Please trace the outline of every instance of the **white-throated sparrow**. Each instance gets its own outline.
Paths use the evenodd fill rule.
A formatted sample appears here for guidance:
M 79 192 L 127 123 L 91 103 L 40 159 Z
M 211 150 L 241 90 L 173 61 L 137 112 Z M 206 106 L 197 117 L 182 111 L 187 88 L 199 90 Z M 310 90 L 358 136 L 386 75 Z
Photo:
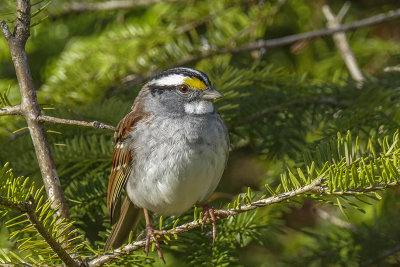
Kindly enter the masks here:
M 131 110 L 119 123 L 114 138 L 115 145 L 112 163 L 112 168 L 109 180 L 107 203 L 112 223 L 115 223 L 105 246 L 105 250 L 119 247 L 127 238 L 131 230 L 137 226 L 139 209 L 143 207 L 147 226 L 147 239 L 146 252 L 148 252 L 150 237 L 154 240 L 161 259 L 162 254 L 148 215 L 148 210 L 155 212 L 160 215 L 179 215 L 192 207 L 195 203 L 200 203 L 213 193 L 219 182 L 225 167 L 228 156 L 229 142 L 228 132 L 223 121 L 215 109 L 212 100 L 224 96 L 212 87 L 209 78 L 203 73 L 197 70 L 189 68 L 174 68 L 163 72 L 143 86 L 135 100 Z M 128 196 L 123 203 L 120 210 L 116 207 L 124 187 Z M 205 208 L 205 219 L 209 214 L 211 219 L 215 217 L 212 211 Z M 213 227 L 215 231 L 215 220 Z

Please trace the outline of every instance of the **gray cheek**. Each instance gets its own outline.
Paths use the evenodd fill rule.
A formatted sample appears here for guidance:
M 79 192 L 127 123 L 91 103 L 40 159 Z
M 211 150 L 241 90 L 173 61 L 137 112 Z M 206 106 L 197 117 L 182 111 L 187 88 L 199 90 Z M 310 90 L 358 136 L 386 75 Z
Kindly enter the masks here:
M 167 93 L 162 95 L 160 100 L 159 100 L 161 104 L 164 108 L 164 113 L 177 113 L 179 114 L 184 112 L 184 104 L 187 100 L 183 98 L 174 92 L 169 92 Z

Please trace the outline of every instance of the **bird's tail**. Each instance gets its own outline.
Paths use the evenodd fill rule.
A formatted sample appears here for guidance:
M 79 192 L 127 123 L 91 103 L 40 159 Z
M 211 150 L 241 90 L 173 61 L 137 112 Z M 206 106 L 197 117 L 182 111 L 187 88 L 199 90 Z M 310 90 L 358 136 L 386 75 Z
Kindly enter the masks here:
M 129 235 L 132 230 L 136 230 L 142 214 L 142 210 L 134 205 L 128 197 L 126 197 L 122 205 L 119 217 L 116 223 L 114 224 L 111 232 L 105 243 L 104 250 L 107 251 L 113 248 L 118 248 L 127 240 Z

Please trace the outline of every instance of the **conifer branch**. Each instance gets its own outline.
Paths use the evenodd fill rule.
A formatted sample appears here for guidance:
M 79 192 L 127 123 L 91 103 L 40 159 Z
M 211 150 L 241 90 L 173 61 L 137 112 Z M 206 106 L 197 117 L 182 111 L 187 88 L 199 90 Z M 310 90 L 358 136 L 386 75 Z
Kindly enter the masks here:
M 17 210 L 21 212 L 27 212 L 26 208 L 23 204 L 17 203 L 13 201 L 11 201 L 4 197 L 0 196 L 0 205 L 6 207 L 11 208 L 9 209 Z
M 227 210 L 216 210 L 216 219 L 217 221 L 225 218 L 262 207 L 268 206 L 272 204 L 278 203 L 294 197 L 314 190 L 320 186 L 322 182 L 322 176 L 314 181 L 310 184 L 298 189 L 271 197 L 264 199 L 259 200 L 252 203 L 235 208 Z M 145 246 L 145 240 L 142 240 L 129 244 L 120 249 L 117 249 L 110 253 L 96 257 L 87 264 L 91 267 L 99 266 L 106 263 L 110 262 L 119 257 L 130 253 L 139 249 Z M 164 231 L 159 231 L 162 235 L 166 235 L 171 236 L 196 229 L 202 227 L 202 223 L 201 220 L 194 220 L 194 221 L 181 225 L 173 229 L 168 230 Z
M 400 185 L 400 181 L 398 180 L 396 181 L 385 184 L 379 184 L 357 190 L 347 190 L 343 192 L 344 191 L 333 191 L 331 192 L 329 188 L 320 186 L 315 188 L 314 191 L 319 194 L 324 195 L 349 195 L 347 196 L 356 195 L 360 195 L 371 192 L 382 190 Z
M 321 196 L 334 195 L 357 195 L 385 189 L 389 187 L 400 186 L 400 180 L 386 184 L 372 186 L 357 190 L 337 191 L 331 192 L 328 187 L 322 185 L 325 177 L 324 174 L 309 184 L 299 188 L 283 193 L 266 198 L 261 199 L 257 201 L 226 210 L 215 210 L 217 221 L 231 216 L 235 216 L 239 214 L 285 201 L 301 195 L 307 194 L 307 193 Z M 145 240 L 140 240 L 108 253 L 104 255 L 97 256 L 88 262 L 88 266 L 93 267 L 100 266 L 106 263 L 108 263 L 122 256 L 127 255 L 145 246 Z M 162 239 L 164 235 L 172 237 L 175 235 L 190 231 L 202 227 L 202 223 L 201 220 L 194 220 L 193 222 L 186 223 L 169 230 L 158 231 L 158 232 Z
M 1 107 L 0 110 L 0 115 L 22 115 L 21 106 L 19 105 L 15 105 L 17 106 L 11 106 Z
M 234 124 L 239 125 L 253 121 L 269 115 L 269 114 L 284 110 L 294 106 L 305 105 L 303 106 L 310 105 L 322 105 L 335 106 L 339 105 L 342 100 L 337 98 L 331 97 L 325 97 L 323 98 L 317 98 L 303 99 L 292 101 L 291 102 L 266 108 L 256 113 L 255 113 L 248 117 L 241 120 L 239 120 Z
M 37 119 L 41 122 L 48 122 L 62 124 L 74 125 L 87 127 L 91 127 L 101 129 L 106 129 L 110 130 L 115 131 L 116 127 L 102 123 L 98 121 L 86 122 L 88 121 L 82 121 L 67 119 L 53 117 L 44 115 L 40 115 Z
M 355 30 L 359 28 L 370 26 L 381 23 L 391 20 L 395 19 L 400 18 L 400 9 L 396 9 L 385 13 L 381 13 L 377 15 L 368 18 L 345 24 L 343 24 L 339 27 L 332 29 L 324 29 L 297 34 L 274 39 L 268 40 L 261 40 L 251 43 L 235 48 L 225 48 L 220 50 L 219 53 L 223 54 L 228 53 L 238 53 L 248 51 L 256 50 L 262 48 L 270 48 L 282 46 L 290 44 L 296 42 L 309 39 L 315 39 L 315 38 L 328 36 L 338 32 L 343 32 L 348 31 Z
M 67 266 L 76 267 L 80 266 L 62 246 L 59 242 L 57 242 L 47 230 L 43 224 L 37 217 L 36 213 L 35 212 L 35 207 L 33 198 L 30 198 L 30 200 L 24 204 L 24 205 L 26 209 L 26 213 L 29 219 L 29 220 L 38 232 L 44 239 L 46 242 L 58 256 L 65 264 Z
M 214 50 L 199 51 L 199 53 L 187 56 L 167 67 L 171 67 L 187 65 L 202 59 L 219 55 L 230 53 L 235 54 L 249 51 L 258 50 L 262 48 L 272 48 L 284 46 L 293 43 L 305 40 L 313 39 L 332 35 L 336 33 L 349 31 L 382 23 L 391 20 L 400 18 L 400 9 L 396 9 L 388 12 L 379 14 L 368 18 L 349 23 L 343 24 L 338 27 L 330 29 L 324 29 L 286 36 L 284 37 L 267 40 L 261 40 L 249 43 L 236 47 L 226 47 Z M 121 82 L 125 84 L 137 84 L 152 77 L 158 73 L 158 70 L 153 70 L 143 75 L 139 75 L 131 74 L 121 79 Z
M 378 185 L 355 191 L 351 190 L 343 192 L 331 192 L 327 187 L 322 185 L 324 177 L 323 175 L 322 177 L 318 178 L 311 183 L 307 185 L 294 190 L 270 197 L 258 200 L 251 203 L 227 210 L 216 210 L 216 219 L 217 221 L 228 217 L 238 215 L 238 214 L 285 201 L 304 194 L 309 193 L 319 195 L 356 195 L 385 189 L 389 187 L 400 186 L 400 180 L 384 185 Z M 98 256 L 90 261 L 88 265 L 92 267 L 98 266 L 112 261 L 120 257 L 131 253 L 145 246 L 145 240 L 141 240 L 127 245 L 122 248 L 113 251 L 104 255 Z M 173 229 L 162 231 L 158 231 L 160 235 L 174 236 L 175 235 L 193 230 L 202 227 L 202 224 L 200 220 L 196 220 L 191 222 L 183 224 Z
M 35 203 L 34 199 L 31 195 L 28 201 L 24 203 L 18 203 L 11 201 L 6 198 L 0 196 L 0 205 L 7 207 L 11 209 L 17 210 L 26 214 L 29 220 L 32 225 L 43 238 L 46 242 L 62 261 L 64 262 L 66 266 L 76 267 L 80 266 L 62 246 L 48 231 L 41 221 L 38 218 L 35 211 Z
M 30 35 L 31 11 L 30 0 L 17 0 L 16 5 L 17 12 L 14 32 L 11 34 L 5 21 L 1 21 L 0 26 L 3 34 L 7 41 L 18 80 L 22 100 L 20 107 L 21 113 L 27 122 L 30 133 L 32 139 L 43 180 L 49 200 L 53 202 L 53 208 L 58 208 L 59 215 L 63 218 L 68 218 L 69 216 L 65 198 L 51 153 L 50 148 L 43 124 L 36 119 L 40 114 L 40 109 L 37 100 L 36 93 L 28 62 L 27 56 L 25 50 L 25 45 Z

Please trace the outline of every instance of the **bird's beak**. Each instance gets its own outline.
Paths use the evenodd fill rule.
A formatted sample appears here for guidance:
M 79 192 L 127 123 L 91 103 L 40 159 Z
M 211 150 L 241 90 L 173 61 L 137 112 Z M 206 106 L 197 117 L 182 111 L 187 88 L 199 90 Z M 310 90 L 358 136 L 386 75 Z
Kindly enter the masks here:
M 222 98 L 224 95 L 212 87 L 208 87 L 207 89 L 203 91 L 202 98 L 202 99 L 207 100 L 214 100 L 220 98 Z

